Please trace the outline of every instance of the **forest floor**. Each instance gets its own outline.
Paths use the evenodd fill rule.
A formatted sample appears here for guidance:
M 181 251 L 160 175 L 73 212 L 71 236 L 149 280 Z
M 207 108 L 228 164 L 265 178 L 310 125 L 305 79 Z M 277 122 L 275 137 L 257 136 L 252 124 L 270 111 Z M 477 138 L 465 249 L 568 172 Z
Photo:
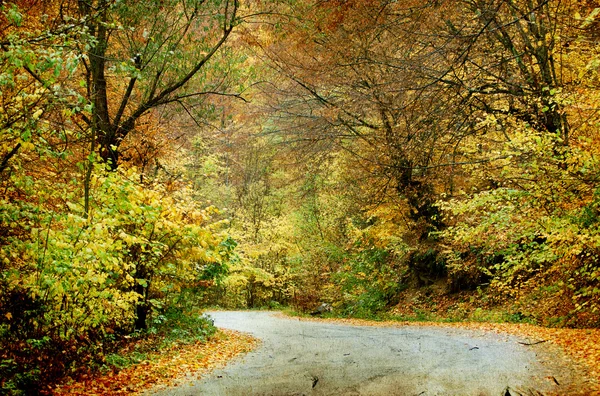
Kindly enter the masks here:
M 187 344 L 173 345 L 168 349 L 149 354 L 144 361 L 119 370 L 111 371 L 107 373 L 81 376 L 77 380 L 62 384 L 53 389 L 49 393 L 57 395 L 88 395 L 92 396 L 109 395 L 125 395 L 138 394 L 154 386 L 160 385 L 165 386 L 172 385 L 192 371 L 197 378 L 216 368 L 223 366 L 236 356 L 247 352 L 255 348 L 259 341 L 250 335 L 231 330 L 224 329 L 219 331 L 206 342 L 201 342 L 191 345 Z
M 262 311 L 210 312 L 218 327 L 247 332 L 261 339 L 262 343 L 260 347 L 222 369 L 216 370 L 199 380 L 188 377 L 180 381 L 178 387 L 155 388 L 151 395 L 291 395 L 308 394 L 321 395 L 334 394 L 357 395 L 408 395 L 412 394 L 517 395 L 581 395 L 600 394 L 597 384 L 589 371 L 563 352 L 547 334 L 528 327 L 475 324 L 463 324 L 378 322 L 355 320 L 291 318 L 275 313 Z

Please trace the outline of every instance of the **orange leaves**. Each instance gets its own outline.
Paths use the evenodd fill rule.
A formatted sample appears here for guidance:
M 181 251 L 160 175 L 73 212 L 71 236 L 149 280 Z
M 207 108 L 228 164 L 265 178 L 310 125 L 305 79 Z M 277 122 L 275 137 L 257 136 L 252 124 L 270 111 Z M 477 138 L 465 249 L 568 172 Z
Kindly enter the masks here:
M 600 395 L 600 345 L 597 340 L 600 340 L 600 329 L 559 329 L 547 328 L 524 324 L 515 325 L 505 324 L 487 324 L 482 326 L 486 328 L 503 331 L 520 336 L 529 337 L 533 340 L 545 340 L 559 347 L 579 365 L 582 370 L 582 374 L 587 372 L 588 376 L 589 389 L 583 390 L 589 395 Z
M 193 374 L 195 378 L 199 378 L 206 373 L 225 364 L 237 355 L 249 352 L 257 346 L 258 340 L 248 335 L 229 330 L 223 330 L 206 342 L 193 345 L 185 345 L 175 346 L 165 351 L 158 351 L 150 355 L 145 361 L 117 372 L 112 372 L 97 376 L 84 376 L 77 382 L 57 386 L 51 393 L 58 395 L 127 395 L 140 393 L 153 386 L 162 385 L 173 385 L 177 380 L 182 379 L 188 374 Z
M 135 128 L 123 141 L 120 150 L 123 156 L 123 160 L 129 166 L 134 166 L 138 168 L 141 174 L 148 171 L 150 166 L 160 161 L 177 158 L 175 143 L 183 133 L 178 131 L 177 124 L 171 121 L 169 126 L 166 125 L 168 121 L 162 119 L 154 114 L 150 114 L 143 117 Z M 181 142 L 177 142 L 177 146 L 181 146 Z M 173 137 L 176 132 L 179 136 Z

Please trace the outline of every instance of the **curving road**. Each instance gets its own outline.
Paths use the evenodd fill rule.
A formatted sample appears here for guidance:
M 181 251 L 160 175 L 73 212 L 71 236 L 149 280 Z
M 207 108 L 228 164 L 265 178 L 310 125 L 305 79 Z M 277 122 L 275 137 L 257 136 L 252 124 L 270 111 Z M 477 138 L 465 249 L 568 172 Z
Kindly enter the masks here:
M 525 395 L 575 394 L 574 374 L 560 357 L 546 352 L 544 344 L 529 346 L 519 344 L 520 339 L 490 332 L 427 326 L 381 327 L 351 326 L 320 322 L 303 321 L 267 311 L 209 312 L 218 327 L 248 332 L 261 339 L 263 344 L 252 352 L 200 380 L 183 382 L 179 387 L 153 392 L 154 395 L 386 395 Z

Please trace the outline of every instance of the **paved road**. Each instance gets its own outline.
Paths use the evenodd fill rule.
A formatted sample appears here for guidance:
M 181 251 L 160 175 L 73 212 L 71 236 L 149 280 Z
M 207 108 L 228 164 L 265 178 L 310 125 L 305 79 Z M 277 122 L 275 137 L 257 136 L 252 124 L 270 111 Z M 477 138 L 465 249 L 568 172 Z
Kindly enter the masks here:
M 302 321 L 267 312 L 209 312 L 218 327 L 248 332 L 264 341 L 258 349 L 198 381 L 186 381 L 178 387 L 155 392 L 154 395 L 387 395 L 482 395 L 505 396 L 508 389 L 510 395 L 572 394 L 574 375 L 558 357 L 544 351 L 545 345 L 525 346 L 518 343 L 519 339 L 490 332 L 426 326 L 384 327 L 351 326 L 320 322 Z

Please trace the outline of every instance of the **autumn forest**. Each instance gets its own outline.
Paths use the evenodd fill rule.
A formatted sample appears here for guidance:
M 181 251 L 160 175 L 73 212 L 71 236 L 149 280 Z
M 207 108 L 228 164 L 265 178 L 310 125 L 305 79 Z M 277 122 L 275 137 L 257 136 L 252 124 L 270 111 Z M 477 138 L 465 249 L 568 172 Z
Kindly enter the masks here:
M 335 317 L 524 322 L 549 327 L 600 328 L 600 2 L 584 0 L 0 0 L 0 365 L 0 393 L 31 394 L 82 365 L 100 364 L 126 339 L 151 335 L 194 319 L 193 337 L 210 337 L 215 328 L 200 313 L 205 307 L 283 309 L 308 314 L 324 303 Z

